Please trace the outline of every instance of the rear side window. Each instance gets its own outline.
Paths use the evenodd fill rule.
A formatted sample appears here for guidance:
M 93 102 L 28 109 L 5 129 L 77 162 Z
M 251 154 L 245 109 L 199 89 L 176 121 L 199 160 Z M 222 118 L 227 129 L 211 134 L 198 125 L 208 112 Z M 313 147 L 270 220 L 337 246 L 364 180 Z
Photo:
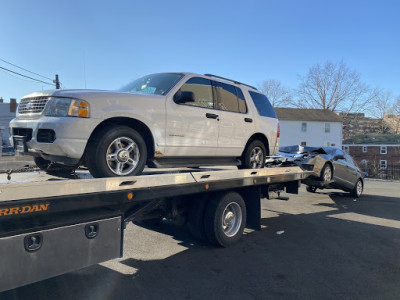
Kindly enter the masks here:
M 247 108 L 244 96 L 240 88 L 236 87 L 238 97 L 239 111 L 241 113 L 245 113 L 247 112 Z
M 211 85 L 211 81 L 207 79 L 198 77 L 194 77 L 185 82 L 177 93 L 184 91 L 189 91 L 194 93 L 195 101 L 193 102 L 188 102 L 184 104 L 186 105 L 197 106 L 207 108 L 214 108 L 212 89 Z
M 236 89 L 234 86 L 227 84 L 221 82 L 213 81 L 213 84 L 215 88 L 216 94 L 216 109 L 227 111 L 235 112 L 239 112 L 237 93 L 236 95 Z
M 251 91 L 249 91 L 251 97 L 260 115 L 266 117 L 277 118 L 276 114 L 273 108 L 268 99 L 265 95 Z

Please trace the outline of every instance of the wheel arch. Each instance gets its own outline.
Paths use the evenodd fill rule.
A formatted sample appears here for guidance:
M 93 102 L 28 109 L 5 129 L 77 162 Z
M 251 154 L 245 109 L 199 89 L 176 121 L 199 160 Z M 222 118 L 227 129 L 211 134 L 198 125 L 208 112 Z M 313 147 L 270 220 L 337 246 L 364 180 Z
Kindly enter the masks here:
M 266 156 L 269 156 L 270 153 L 269 144 L 268 138 L 263 134 L 261 133 L 256 133 L 252 135 L 247 142 L 242 152 L 242 157 L 245 150 L 246 151 L 247 148 L 249 144 L 255 140 L 260 140 L 264 145 L 266 149 Z
M 140 121 L 136 119 L 125 117 L 113 117 L 103 121 L 99 124 L 97 126 L 92 132 L 89 138 L 85 150 L 85 154 L 87 149 L 87 148 L 91 141 L 97 133 L 104 128 L 109 126 L 116 125 L 120 125 L 127 126 L 137 131 L 143 138 L 146 144 L 148 155 L 147 159 L 150 159 L 154 157 L 155 149 L 155 144 L 153 135 L 151 131 L 147 125 Z

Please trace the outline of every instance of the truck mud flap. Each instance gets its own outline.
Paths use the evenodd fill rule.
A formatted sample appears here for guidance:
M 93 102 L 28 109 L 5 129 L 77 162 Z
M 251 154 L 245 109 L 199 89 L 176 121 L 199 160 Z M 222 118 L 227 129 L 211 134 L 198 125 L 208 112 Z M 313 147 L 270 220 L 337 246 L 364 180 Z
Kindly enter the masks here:
M 0 264 L 1 268 L 0 279 L 0 292 L 73 271 L 95 264 L 122 256 L 122 216 L 115 216 L 102 219 L 49 229 L 0 238 Z

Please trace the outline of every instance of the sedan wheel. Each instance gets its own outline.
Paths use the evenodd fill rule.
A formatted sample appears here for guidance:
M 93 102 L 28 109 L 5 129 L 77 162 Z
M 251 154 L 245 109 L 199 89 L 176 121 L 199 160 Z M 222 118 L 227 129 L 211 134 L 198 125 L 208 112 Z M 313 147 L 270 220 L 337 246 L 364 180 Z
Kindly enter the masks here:
M 332 179 L 332 169 L 331 165 L 327 164 L 323 167 L 321 174 L 321 179 L 325 184 L 330 182 Z
M 350 193 L 351 196 L 357 198 L 359 198 L 361 195 L 363 191 L 363 183 L 361 179 L 358 179 L 353 189 Z

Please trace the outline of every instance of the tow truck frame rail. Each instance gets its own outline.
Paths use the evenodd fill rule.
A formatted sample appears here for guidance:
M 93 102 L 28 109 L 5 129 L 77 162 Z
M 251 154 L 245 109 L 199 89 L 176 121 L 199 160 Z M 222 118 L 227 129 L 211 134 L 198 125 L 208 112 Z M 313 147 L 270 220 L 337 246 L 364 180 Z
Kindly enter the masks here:
M 132 221 L 156 221 L 166 218 L 181 224 L 187 224 L 189 229 L 195 237 L 226 247 L 240 239 L 244 226 L 260 231 L 261 213 L 261 197 L 270 198 L 279 196 L 280 192 L 297 193 L 300 182 L 309 175 L 306 171 L 293 167 L 268 168 L 253 170 L 224 170 L 212 169 L 118 178 L 41 181 L 24 183 L 0 184 L 0 292 L 83 268 L 91 265 L 122 256 L 125 225 Z M 226 205 L 225 212 L 233 202 L 236 209 L 241 207 L 240 220 L 236 220 L 241 227 L 232 236 L 224 234 L 223 230 L 213 223 L 209 216 L 221 219 L 217 205 Z M 226 217 L 227 226 L 232 224 L 234 215 L 231 211 Z

